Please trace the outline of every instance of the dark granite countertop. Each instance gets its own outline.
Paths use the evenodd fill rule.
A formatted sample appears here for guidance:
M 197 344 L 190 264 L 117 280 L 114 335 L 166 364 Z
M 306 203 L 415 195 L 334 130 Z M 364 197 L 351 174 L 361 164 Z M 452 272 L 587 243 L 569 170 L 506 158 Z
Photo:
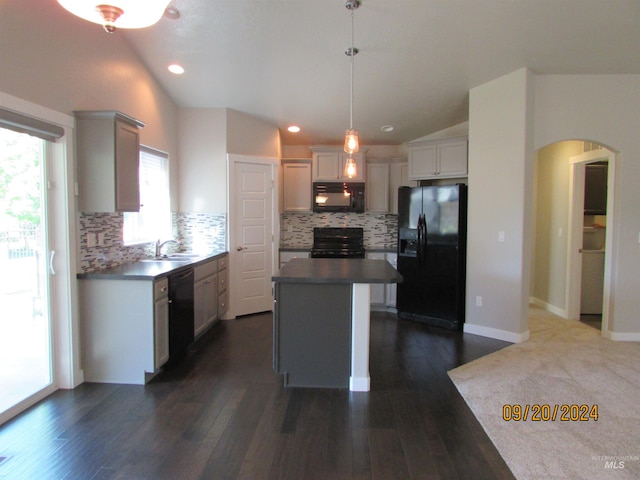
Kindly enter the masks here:
M 176 272 L 184 268 L 193 267 L 219 257 L 227 253 L 226 251 L 221 251 L 202 255 L 198 257 L 175 261 L 164 260 L 160 261 L 140 261 L 127 263 L 114 267 L 97 271 L 77 274 L 78 279 L 124 280 L 154 280 Z
M 359 259 L 318 259 L 296 258 L 286 263 L 271 279 L 276 282 L 299 283 L 339 283 L 343 284 L 364 283 L 397 283 L 402 282 L 402 276 L 385 260 Z

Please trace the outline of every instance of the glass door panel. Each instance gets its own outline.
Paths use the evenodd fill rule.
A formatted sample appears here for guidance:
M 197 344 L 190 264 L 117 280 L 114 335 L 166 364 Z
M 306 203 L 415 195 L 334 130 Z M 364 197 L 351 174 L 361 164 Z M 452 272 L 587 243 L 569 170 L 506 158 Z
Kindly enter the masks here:
M 48 259 L 46 213 L 45 142 L 35 137 L 0 128 L 0 272 L 0 376 L 0 413 L 5 411 L 50 385 L 52 380 L 51 331 L 49 313 Z

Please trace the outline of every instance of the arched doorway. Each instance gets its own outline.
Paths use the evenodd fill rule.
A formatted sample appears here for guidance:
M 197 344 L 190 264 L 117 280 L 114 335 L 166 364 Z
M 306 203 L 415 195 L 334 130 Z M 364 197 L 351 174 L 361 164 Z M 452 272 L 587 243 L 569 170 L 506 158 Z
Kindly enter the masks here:
M 584 202 L 586 165 L 598 162 L 607 162 L 608 182 L 606 210 L 613 213 L 615 168 L 615 153 L 592 142 L 573 140 L 558 142 L 544 147 L 536 151 L 534 175 L 534 217 L 530 296 L 532 303 L 564 318 L 580 319 L 583 249 L 583 226 L 586 218 L 593 225 L 593 218 L 585 216 Z M 604 277 L 601 281 L 600 293 L 602 302 L 602 331 L 606 334 L 608 327 L 611 269 L 613 245 L 613 215 L 609 215 L 606 230 L 606 247 L 599 257 L 595 255 L 588 259 L 604 259 Z M 597 217 L 602 224 L 602 217 Z

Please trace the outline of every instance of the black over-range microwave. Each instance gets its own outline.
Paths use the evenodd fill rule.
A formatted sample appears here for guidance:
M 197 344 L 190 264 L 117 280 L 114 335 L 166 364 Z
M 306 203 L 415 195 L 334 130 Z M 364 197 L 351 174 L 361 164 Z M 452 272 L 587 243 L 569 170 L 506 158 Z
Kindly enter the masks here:
M 347 212 L 364 213 L 365 207 L 365 184 L 361 182 L 313 182 L 313 212 Z

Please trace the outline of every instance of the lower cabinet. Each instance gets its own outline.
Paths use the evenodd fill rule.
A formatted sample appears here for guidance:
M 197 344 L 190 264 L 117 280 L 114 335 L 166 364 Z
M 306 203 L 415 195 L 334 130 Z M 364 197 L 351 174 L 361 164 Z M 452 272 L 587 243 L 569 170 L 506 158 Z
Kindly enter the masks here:
M 168 282 L 166 278 L 155 280 L 121 280 L 83 279 L 78 282 L 79 288 L 82 349 L 82 362 L 85 381 L 103 383 L 144 384 L 154 376 L 168 359 L 169 349 L 169 313 Z
M 385 305 L 385 284 L 371 284 L 370 289 L 370 303 L 373 305 Z M 366 256 L 367 259 L 381 260 L 385 260 L 385 252 L 374 252 L 372 253 L 367 253 Z
M 169 308 L 168 285 L 168 279 L 164 278 L 154 282 L 154 344 L 155 370 L 157 370 L 169 360 Z
M 218 260 L 213 260 L 194 268 L 194 334 L 196 337 L 200 334 L 217 319 L 217 288 L 218 284 L 217 277 Z
M 203 264 L 197 265 L 194 269 L 194 332 L 196 337 L 201 334 L 210 326 L 223 316 L 228 307 L 228 270 L 227 265 L 228 257 L 226 254 Z
M 217 312 L 218 318 L 221 318 L 226 312 L 228 308 L 228 271 L 227 264 L 228 256 L 226 255 L 218 259 L 217 288 Z
M 394 308 L 396 307 L 396 300 L 397 284 L 394 283 L 390 284 L 371 284 L 370 291 L 370 304 L 377 307 L 384 306 Z M 397 253 L 372 252 L 365 255 L 369 259 L 387 260 L 396 270 L 397 268 Z

